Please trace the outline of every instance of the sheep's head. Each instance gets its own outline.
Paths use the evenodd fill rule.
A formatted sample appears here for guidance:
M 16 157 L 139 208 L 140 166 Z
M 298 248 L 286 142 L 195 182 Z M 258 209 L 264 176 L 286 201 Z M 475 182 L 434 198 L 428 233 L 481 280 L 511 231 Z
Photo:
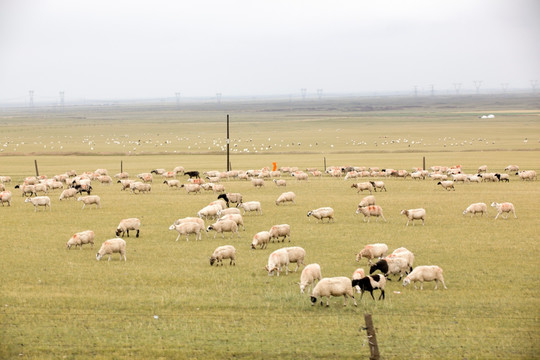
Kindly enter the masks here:
M 209 261 L 211 266 L 213 266 L 213 265 L 216 260 L 216 258 L 214 257 L 210 257 Z
M 122 231 L 120 228 L 117 228 L 116 232 L 115 233 L 116 236 L 118 237 Z
M 170 226 L 169 229 L 170 230 L 174 230 L 176 228 L 175 224 L 174 224 Z
M 403 285 L 404 287 L 410 284 L 410 279 L 407 275 L 407 277 L 405 277 L 403 281 Z
M 311 296 L 310 299 L 312 303 L 312 306 L 316 304 L 317 300 L 317 298 L 313 296 Z
M 103 256 L 99 253 L 96 254 L 96 259 L 99 261 L 102 257 Z
M 310 211 L 307 213 L 307 217 L 310 217 L 313 213 L 314 212 Z

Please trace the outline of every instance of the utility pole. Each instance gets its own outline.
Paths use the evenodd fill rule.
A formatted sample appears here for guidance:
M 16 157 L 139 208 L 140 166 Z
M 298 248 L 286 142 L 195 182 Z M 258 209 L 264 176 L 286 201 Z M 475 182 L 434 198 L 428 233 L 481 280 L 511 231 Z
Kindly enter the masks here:
M 430 92 L 432 97 L 434 96 L 434 85 L 432 84 L 430 84 L 431 90 Z
M 230 160 L 229 149 L 230 145 L 229 128 L 229 114 L 227 114 L 227 136 L 226 140 L 227 152 L 227 167 L 226 165 L 227 171 L 230 171 Z
M 414 96 L 417 97 L 418 93 L 418 86 L 415 85 L 414 88 Z
M 476 88 L 476 94 L 479 94 L 481 85 L 482 83 L 482 81 L 476 80 L 472 82 L 474 83 L 474 85 Z

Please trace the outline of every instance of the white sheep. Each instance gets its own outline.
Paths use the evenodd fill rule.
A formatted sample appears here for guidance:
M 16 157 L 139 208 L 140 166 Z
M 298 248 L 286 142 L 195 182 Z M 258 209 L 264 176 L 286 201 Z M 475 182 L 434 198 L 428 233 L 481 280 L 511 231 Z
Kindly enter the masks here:
M 517 165 L 509 165 L 503 170 L 510 172 L 518 172 L 519 170 L 519 166 Z
M 225 193 L 225 189 L 224 185 L 220 184 L 213 184 L 212 187 L 213 192 L 216 193 Z
M 454 182 L 449 180 L 447 181 L 439 181 L 437 184 L 437 185 L 441 185 L 445 190 L 450 191 L 450 189 L 454 190 L 455 192 Z
M 487 165 L 483 165 L 478 168 L 477 173 L 486 173 L 488 169 Z
M 221 217 L 220 217 L 218 221 L 231 220 L 233 220 L 239 227 L 242 226 L 242 227 L 245 232 L 245 227 L 242 215 L 240 214 L 227 214 Z
M 0 202 L 4 207 L 4 203 L 7 203 L 9 207 L 10 206 L 11 206 L 12 193 L 11 192 L 6 190 L 7 191 L 4 191 L 0 192 Z
M 97 178 L 97 179 L 100 183 L 105 184 L 112 184 L 113 181 L 111 177 L 107 175 L 102 175 Z
M 421 290 L 423 290 L 423 281 L 435 281 L 435 289 L 437 289 L 439 280 L 443 285 L 444 289 L 447 289 L 446 284 L 445 286 L 443 275 L 443 271 L 441 267 L 434 265 L 429 266 L 420 266 L 416 267 L 413 271 L 404 278 L 403 282 L 403 286 L 409 285 L 412 281 L 414 284 L 414 288 L 417 289 L 416 283 L 418 280 L 421 284 Z
M 370 195 L 363 198 L 358 205 L 358 207 L 363 207 L 371 205 L 375 205 L 375 197 L 372 195 Z
M 370 267 L 370 275 L 374 273 L 376 270 L 380 270 L 387 278 L 390 275 L 400 274 L 399 281 L 406 274 L 411 270 L 408 259 L 402 257 L 396 256 L 388 256 L 380 260 L 375 264 Z
M 124 259 L 124 261 L 127 261 L 126 254 L 126 243 L 123 239 L 119 238 L 114 238 L 105 241 L 96 255 L 96 259 L 99 261 L 104 255 L 108 255 L 108 262 L 111 258 L 111 254 L 116 253 L 120 253 L 120 260 Z
M 226 208 L 219 211 L 218 212 L 218 216 L 221 217 L 225 215 L 234 214 L 241 214 L 241 213 L 240 209 L 236 208 Z
M 280 203 L 291 202 L 294 204 L 295 204 L 295 198 L 296 196 L 294 192 L 285 192 L 280 195 L 275 202 L 278 206 Z
M 223 210 L 228 209 L 225 200 L 221 199 L 217 199 L 219 200 L 215 200 L 209 203 L 208 205 L 218 205 Z M 240 213 L 239 211 L 238 213 Z
M 203 229 L 205 225 L 205 224 L 204 220 L 198 217 L 188 217 L 184 218 L 181 218 L 177 219 L 174 223 L 174 225 L 177 225 L 188 222 L 194 222 L 200 224 Z
M 534 170 L 529 170 L 525 171 L 522 171 L 516 174 L 519 175 L 520 179 L 524 181 L 527 180 L 532 181 L 536 179 L 537 177 L 536 171 Z
M 237 204 L 237 207 L 242 209 L 244 210 L 243 214 L 244 216 L 246 212 L 251 212 L 253 211 L 262 215 L 262 212 L 261 203 L 257 201 L 251 201 L 247 202 L 244 202 Z
M 208 232 L 212 230 L 216 231 L 214 238 L 215 240 L 217 233 L 222 233 L 222 238 L 224 238 L 224 232 L 231 232 L 231 238 L 233 237 L 235 232 L 240 238 L 240 236 L 238 230 L 238 226 L 236 222 L 232 220 L 222 220 L 224 221 L 219 221 L 207 227 L 206 231 Z
M 497 219 L 501 214 L 506 213 L 506 218 L 504 215 L 502 216 L 504 219 L 508 218 L 510 212 L 512 212 L 515 218 L 517 218 L 515 211 L 515 208 L 513 204 L 508 202 L 501 203 L 493 202 L 490 206 L 496 208 L 497 212 L 495 219 Z
M 319 220 L 323 223 L 324 223 L 324 218 L 328 218 L 328 224 L 330 221 L 334 222 L 334 212 L 333 208 L 329 207 L 323 207 L 313 210 L 312 210 L 307 213 L 307 217 L 313 216 L 315 218 Z
M 371 194 L 373 190 L 374 189 L 372 184 L 370 183 L 372 182 L 364 182 L 360 183 L 355 183 L 351 185 L 351 188 L 357 188 L 357 193 L 358 193 L 365 190 L 370 192 L 369 193 Z
M 314 264 L 309 264 L 305 266 L 302 272 L 299 284 L 301 293 L 303 293 L 308 286 L 312 289 L 316 282 L 322 279 L 321 269 L 319 264 L 313 263 Z
M 425 224 L 426 210 L 422 208 L 417 208 L 419 209 L 413 209 L 403 210 L 402 209 L 401 214 L 406 216 L 408 219 L 406 226 L 408 226 L 409 222 L 412 221 L 414 227 L 414 220 L 422 220 L 422 225 L 424 225 Z
M 353 273 L 351 279 L 354 280 L 358 280 L 365 277 L 365 272 L 363 268 L 357 268 Z
M 464 182 L 469 182 L 469 178 L 468 175 L 464 174 L 455 174 L 453 175 L 452 176 L 452 180 L 455 182 L 461 182 L 466 183 Z
M 487 205 L 484 203 L 474 203 L 470 205 L 463 211 L 463 215 L 467 215 L 465 214 L 470 213 L 472 218 L 476 213 L 481 213 L 482 217 L 484 214 L 488 215 L 487 210 Z
M 282 224 L 278 225 L 273 225 L 269 231 L 270 235 L 270 239 L 271 239 L 273 243 L 275 241 L 272 239 L 277 239 L 279 243 L 279 237 L 281 236 L 283 237 L 282 241 L 283 243 L 288 236 L 289 240 L 289 243 L 291 238 L 290 232 L 291 234 L 291 228 L 289 224 Z
M 25 199 L 25 203 L 29 202 L 33 204 L 35 208 L 35 213 L 37 210 L 38 206 L 43 206 L 45 211 L 48 205 L 50 211 L 52 211 L 51 206 L 50 198 L 47 196 L 36 196 L 38 197 L 31 198 L 27 198 Z
M 286 184 L 286 180 L 282 179 L 273 179 L 273 181 L 276 185 L 277 186 L 284 186 L 285 188 Z
M 128 218 L 126 219 L 122 219 L 117 227 L 116 232 L 116 236 L 120 236 L 121 233 L 123 237 L 126 233 L 129 238 L 129 230 L 136 230 L 136 236 L 138 239 L 140 229 L 141 221 L 137 218 Z
M 135 183 L 130 184 L 130 188 L 132 193 L 135 194 L 135 190 L 137 190 L 139 194 L 140 193 L 144 193 L 152 191 L 151 190 L 151 184 L 138 182 L 133 182 Z
M 260 187 L 264 186 L 264 180 L 261 178 L 255 178 L 251 179 L 251 181 L 252 185 L 256 188 L 260 188 Z
M 266 248 L 270 240 L 271 236 L 270 232 L 268 231 L 261 231 L 254 235 L 253 238 L 251 248 L 256 250 L 256 246 L 260 246 L 261 250 L 262 249 Z
M 175 180 L 165 180 L 163 183 L 167 185 L 169 188 L 173 188 L 174 187 L 179 188 L 180 186 L 180 182 L 181 181 L 173 179 Z
M 329 304 L 329 300 L 330 296 L 344 296 L 344 306 L 346 306 L 348 302 L 348 297 L 351 297 L 355 306 L 358 306 L 354 296 L 351 279 L 344 277 L 333 277 L 331 278 L 324 278 L 319 281 L 313 290 L 311 297 L 312 306 L 316 303 L 318 298 L 321 297 L 321 305 L 323 305 L 323 297 L 327 298 L 326 305 L 328 308 Z
M 211 257 L 210 258 L 210 263 L 211 267 L 215 262 L 217 266 L 220 264 L 223 266 L 223 259 L 230 259 L 230 265 L 236 265 L 235 261 L 236 259 L 236 249 L 231 245 L 225 245 L 219 247 L 215 249 Z
M 73 246 L 78 247 L 76 246 L 80 246 L 81 251 L 82 249 L 82 245 L 85 244 L 91 244 L 91 248 L 93 248 L 95 235 L 93 231 L 91 230 L 88 230 L 76 233 L 70 238 L 66 244 L 67 249 L 69 249 Z
M 359 206 L 356 211 L 356 214 L 362 213 L 364 216 L 363 221 L 365 222 L 367 217 L 369 223 L 369 221 L 371 216 L 375 216 L 376 218 L 376 223 L 381 216 L 386 223 L 386 219 L 384 217 L 382 207 L 381 207 L 377 205 L 371 205 L 369 206 L 361 207 Z
M 375 192 L 376 192 L 378 188 L 381 192 L 383 189 L 386 193 L 387 190 L 383 181 L 370 181 L 373 187 Z
M 289 247 L 283 248 L 287 251 L 289 259 L 289 263 L 296 263 L 297 265 L 295 271 L 296 273 L 300 265 L 305 265 L 304 260 L 306 255 L 306 251 L 301 247 L 296 246 L 294 247 Z
M 283 267 L 285 267 L 286 275 L 288 274 L 288 266 L 289 262 L 288 253 L 286 249 L 282 248 L 276 250 L 269 255 L 268 262 L 265 268 L 268 272 L 268 276 L 272 276 L 275 271 L 278 277 Z
M 179 187 L 182 187 L 186 189 L 186 193 L 189 195 L 191 193 L 197 194 L 200 193 L 201 187 L 199 184 L 183 184 Z
M 189 240 L 188 234 L 195 234 L 195 240 L 201 240 L 201 230 L 204 229 L 204 224 L 202 225 L 196 222 L 185 222 L 178 224 L 172 224 L 169 228 L 169 230 L 175 230 L 179 233 L 175 241 L 178 241 L 181 235 L 186 235 L 186 241 L 190 241 Z
M 407 261 L 407 265 L 408 265 L 410 270 L 411 268 L 412 270 L 415 258 L 414 254 L 409 250 L 404 247 L 400 247 L 400 248 L 395 249 L 391 254 L 386 257 L 386 259 L 391 258 L 399 257 L 404 259 Z
M 222 210 L 221 206 L 219 205 L 209 205 L 201 209 L 197 214 L 197 216 L 202 219 L 203 217 L 206 219 L 210 218 L 214 219 L 217 217 L 218 211 Z
M 87 196 L 80 197 L 76 200 L 78 201 L 82 201 L 83 202 L 83 206 L 82 209 L 84 209 L 86 205 L 96 204 L 96 208 L 100 208 L 100 197 L 97 195 L 89 195 Z
M 359 262 L 363 257 L 368 259 L 368 264 L 372 265 L 372 259 L 377 258 L 381 258 L 385 256 L 388 250 L 388 246 L 383 243 L 377 243 L 373 244 L 369 244 L 364 247 L 360 252 L 356 254 L 356 261 Z
M 308 181 L 308 174 L 304 172 L 295 172 L 291 173 L 291 176 L 295 177 L 297 181 Z
M 132 184 L 136 181 L 129 179 L 121 179 L 116 182 L 119 183 L 123 186 L 122 187 L 121 191 L 132 188 L 131 187 L 131 183 Z

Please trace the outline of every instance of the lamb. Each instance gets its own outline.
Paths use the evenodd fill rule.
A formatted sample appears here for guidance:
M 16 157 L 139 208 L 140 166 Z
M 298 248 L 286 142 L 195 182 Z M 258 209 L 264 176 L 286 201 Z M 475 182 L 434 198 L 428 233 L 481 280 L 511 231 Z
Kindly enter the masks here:
M 358 193 L 365 190 L 369 191 L 370 195 L 371 194 L 374 188 L 371 182 L 364 182 L 362 183 L 355 183 L 351 185 L 351 188 L 357 188 L 357 193 Z
M 126 233 L 129 238 L 129 230 L 136 230 L 136 236 L 138 239 L 139 235 L 141 222 L 138 218 L 128 218 L 120 221 L 119 225 L 117 226 L 116 233 L 117 238 L 121 233 L 123 237 Z
M 367 276 L 360 279 L 352 279 L 352 286 L 360 290 L 361 294 L 361 299 L 364 292 L 369 291 L 374 301 L 375 299 L 373 295 L 373 290 L 380 289 L 381 293 L 378 300 L 385 299 L 385 293 L 384 289 L 386 284 L 386 276 L 378 274 L 371 276 Z
M 406 274 L 410 272 L 411 268 L 408 263 L 407 259 L 400 257 L 386 257 L 370 267 L 370 275 L 374 273 L 377 270 L 379 270 L 388 278 L 389 275 L 400 274 L 398 281 Z
M 274 238 L 278 240 L 279 243 L 279 236 L 283 236 L 282 242 L 284 242 L 287 237 L 289 238 L 289 243 L 291 239 L 290 234 L 291 229 L 289 224 L 282 224 L 278 225 L 273 225 L 269 231 L 270 235 L 270 239 L 274 242 Z
M 280 203 L 291 202 L 294 204 L 295 204 L 295 198 L 296 196 L 294 192 L 285 192 L 280 195 L 276 201 L 275 200 L 276 205 L 279 205 Z
M 236 265 L 236 249 L 231 245 L 224 245 L 226 246 L 221 246 L 215 249 L 211 257 L 210 258 L 210 264 L 212 267 L 215 262 L 217 267 L 220 263 L 222 267 L 223 265 L 223 259 L 230 259 L 230 265 Z
M 9 207 L 10 206 L 11 206 L 12 193 L 11 192 L 6 190 L 7 191 L 4 191 L 0 192 L 0 202 L 4 207 L 4 203 L 7 203 Z
M 48 205 L 50 211 L 52 211 L 51 207 L 50 198 L 47 196 L 38 196 L 34 198 L 27 198 L 25 199 L 25 203 L 31 202 L 34 205 L 36 213 L 38 206 L 44 206 L 44 212 L 46 209 Z
M 218 197 L 218 199 L 223 199 L 226 203 L 228 208 L 230 205 L 230 203 L 237 203 L 237 204 L 242 202 L 242 195 L 239 193 L 227 193 L 225 194 L 220 194 Z
M 256 249 L 256 246 L 260 245 L 260 249 L 262 249 L 266 248 L 268 244 L 271 237 L 271 235 L 269 231 L 261 231 L 254 235 L 251 246 L 251 249 Z
M 426 224 L 425 223 L 426 210 L 422 208 L 417 208 L 419 209 L 413 209 L 403 210 L 402 209 L 401 214 L 406 216 L 408 219 L 406 226 L 412 221 L 414 227 L 414 220 L 422 220 L 422 225 Z
M 306 251 L 302 248 L 297 246 L 295 247 L 287 247 L 285 248 L 288 254 L 289 259 L 289 263 L 296 263 L 297 265 L 295 271 L 296 273 L 300 265 L 305 265 L 304 263 L 304 259 L 306 255 Z
M 286 184 L 286 180 L 281 179 L 277 180 L 279 179 L 273 179 L 273 181 L 276 185 L 277 186 L 284 186 L 285 188 Z
M 197 214 L 197 216 L 202 219 L 203 217 L 206 219 L 210 218 L 215 219 L 217 216 L 218 212 L 222 209 L 220 205 L 209 205 L 201 209 Z
M 116 253 L 120 253 L 120 262 L 123 256 L 124 261 L 127 262 L 126 253 L 126 243 L 123 239 L 119 238 L 110 239 L 105 241 L 96 255 L 96 258 L 99 262 L 104 255 L 108 255 L 108 262 L 111 258 L 111 254 Z
M 268 276 L 272 276 L 275 271 L 278 277 L 284 266 L 285 266 L 286 276 L 288 273 L 288 269 L 289 259 L 287 250 L 284 248 L 276 250 L 269 255 L 268 262 L 267 266 L 265 268 L 268 272 Z
M 195 234 L 195 240 L 201 240 L 201 230 L 204 228 L 204 224 L 202 225 L 196 222 L 184 222 L 177 225 L 175 223 L 169 227 L 169 230 L 175 230 L 179 233 L 175 241 L 178 241 L 181 235 L 186 235 L 186 241 L 189 241 L 188 234 Z M 197 219 L 200 220 L 202 219 Z
M 86 205 L 96 204 L 96 208 L 100 208 L 100 197 L 97 195 L 89 195 L 87 196 L 80 197 L 76 200 L 78 201 L 82 201 L 83 202 L 83 206 L 82 209 L 84 209 Z
M 324 278 L 319 281 L 313 290 L 311 297 L 312 306 L 316 303 L 318 298 L 321 297 L 321 307 L 323 304 L 323 297 L 327 297 L 326 305 L 328 308 L 329 304 L 329 300 L 330 296 L 344 296 L 344 306 L 346 306 L 348 302 L 348 297 L 351 297 L 355 306 L 357 306 L 357 303 L 354 297 L 354 294 L 352 286 L 352 282 L 349 278 L 345 277 L 334 277 L 332 278 Z
M 484 203 L 474 203 L 470 205 L 463 211 L 463 215 L 467 215 L 465 214 L 470 213 L 472 218 L 476 213 L 481 213 L 482 217 L 484 214 L 488 215 L 487 210 L 487 205 Z
M 178 180 L 165 180 L 163 183 L 167 185 L 169 188 L 173 188 L 174 187 L 179 188 L 180 186 L 180 181 Z
M 503 214 L 503 218 L 506 219 L 508 218 L 510 212 L 512 212 L 515 218 L 517 218 L 515 211 L 514 205 L 511 203 L 507 202 L 501 203 L 493 202 L 490 206 L 496 208 L 497 212 L 497 214 L 495 218 L 496 219 L 503 213 L 507 213 L 506 218 Z
M 383 181 L 370 181 L 376 193 L 377 189 L 380 189 L 380 191 L 384 190 L 386 192 L 387 190 Z
M 136 182 L 135 182 L 130 185 L 131 191 L 134 194 L 136 189 L 138 192 L 139 193 L 143 193 L 150 192 L 151 190 L 151 185 L 146 183 Z
M 214 236 L 214 240 L 216 237 L 217 233 L 222 233 L 222 238 L 224 238 L 224 232 L 231 232 L 231 238 L 233 237 L 235 232 L 240 238 L 240 236 L 238 232 L 238 226 L 235 221 L 231 220 L 222 220 L 224 221 L 219 221 L 207 227 L 206 231 L 208 232 L 211 230 L 217 231 L 216 232 Z
M 94 232 L 91 230 L 88 230 L 76 233 L 70 238 L 66 244 L 67 249 L 69 249 L 73 246 L 78 247 L 76 246 L 80 246 L 81 251 L 82 249 L 82 245 L 85 244 L 91 244 L 91 248 L 93 248 L 94 242 Z
M 359 206 L 356 211 L 356 214 L 362 213 L 364 216 L 363 221 L 365 222 L 367 217 L 369 223 L 369 221 L 371 216 L 375 216 L 376 218 L 376 223 L 381 216 L 386 223 L 386 219 L 384 217 L 382 207 L 381 207 L 377 205 L 370 205 L 372 206 L 361 207 Z
M 299 284 L 301 293 L 303 293 L 307 287 L 311 287 L 311 291 L 317 281 L 322 279 L 321 269 L 319 264 L 314 263 L 309 265 L 305 266 L 302 272 Z
M 403 283 L 403 287 L 411 283 L 409 282 L 414 282 L 414 288 L 417 289 L 416 283 L 418 280 L 421 284 L 421 290 L 423 290 L 423 281 L 435 281 L 435 291 L 438 287 L 439 280 L 443 285 L 444 289 L 447 289 L 446 284 L 445 286 L 443 275 L 443 271 L 441 267 L 434 265 L 430 266 L 420 266 L 416 267 L 413 271 L 404 278 Z
M 237 204 L 237 208 L 240 208 L 244 210 L 243 214 L 244 216 L 246 212 L 251 212 L 253 211 L 262 215 L 262 210 L 260 202 L 256 201 L 252 201 L 248 202 L 242 203 Z
M 452 181 L 440 181 L 436 184 L 439 185 L 441 185 L 445 190 L 450 191 L 450 189 L 454 190 L 455 192 L 454 182 Z
M 313 210 L 312 210 L 307 213 L 307 217 L 313 216 L 315 218 L 319 220 L 323 223 L 324 223 L 324 218 L 328 218 L 328 224 L 330 221 L 334 222 L 334 212 L 333 208 L 329 207 L 323 207 Z
M 363 257 L 368 259 L 368 264 L 371 265 L 372 263 L 371 259 L 377 258 L 381 258 L 385 256 L 388 250 L 388 246 L 383 243 L 377 243 L 373 244 L 369 244 L 364 247 L 356 256 L 356 261 L 359 262 Z
M 256 188 L 260 188 L 260 187 L 264 186 L 264 180 L 261 178 L 255 178 L 251 179 L 251 181 L 252 185 Z
M 242 226 L 242 227 L 245 232 L 245 226 L 243 220 L 242 215 L 238 214 L 228 214 L 221 217 L 220 217 L 218 221 L 231 220 L 233 220 L 238 226 Z
M 371 195 L 370 195 L 363 198 L 358 205 L 359 208 L 371 205 L 375 205 L 375 197 Z

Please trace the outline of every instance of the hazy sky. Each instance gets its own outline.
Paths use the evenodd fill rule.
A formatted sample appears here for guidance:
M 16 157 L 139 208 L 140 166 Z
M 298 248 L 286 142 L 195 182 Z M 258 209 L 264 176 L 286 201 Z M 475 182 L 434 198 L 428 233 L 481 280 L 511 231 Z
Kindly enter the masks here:
M 318 88 L 326 94 L 394 91 L 411 91 L 415 85 L 424 92 L 432 85 L 439 92 L 454 90 L 454 83 L 462 83 L 462 89 L 474 89 L 473 81 L 482 80 L 482 88 L 501 89 L 503 83 L 508 83 L 508 89 L 531 89 L 530 80 L 540 80 L 540 1 L 536 0 L 343 0 L 311 1 L 279 0 L 258 1 L 152 0 L 0 0 L 0 102 L 28 99 L 28 90 L 35 90 L 35 101 L 58 98 L 59 91 L 64 91 L 66 99 L 173 97 L 177 91 L 184 97 L 213 97 L 218 91 L 224 96 L 245 95 L 250 96 L 276 94 L 299 96 L 301 87 L 314 97 Z

